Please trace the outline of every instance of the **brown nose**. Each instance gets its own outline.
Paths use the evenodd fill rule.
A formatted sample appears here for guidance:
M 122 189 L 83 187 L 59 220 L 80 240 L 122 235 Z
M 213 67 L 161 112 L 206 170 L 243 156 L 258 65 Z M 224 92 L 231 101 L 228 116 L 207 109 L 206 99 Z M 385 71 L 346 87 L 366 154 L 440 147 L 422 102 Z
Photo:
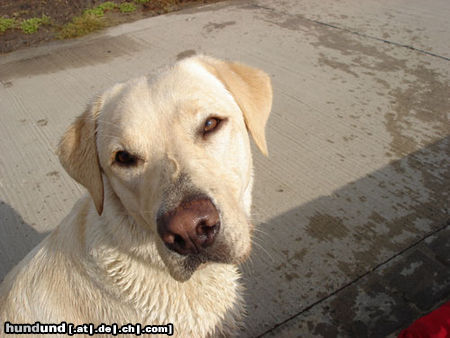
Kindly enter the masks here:
M 157 230 L 163 241 L 169 249 L 175 251 L 181 255 L 196 254 L 210 246 L 214 243 L 214 239 L 220 228 L 220 220 L 218 212 L 216 208 L 210 199 L 205 197 L 191 199 L 186 199 L 180 203 L 178 207 L 173 210 L 159 215 L 157 219 Z

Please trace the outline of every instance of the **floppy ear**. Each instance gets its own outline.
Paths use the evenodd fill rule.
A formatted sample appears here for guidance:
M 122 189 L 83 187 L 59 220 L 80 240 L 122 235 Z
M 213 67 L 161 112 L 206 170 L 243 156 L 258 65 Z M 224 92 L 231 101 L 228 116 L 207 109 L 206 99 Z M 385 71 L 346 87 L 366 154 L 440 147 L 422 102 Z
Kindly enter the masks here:
M 98 213 L 101 214 L 103 210 L 103 206 L 104 190 L 101 171 L 97 152 L 96 141 L 96 118 L 103 104 L 102 99 L 98 99 L 89 105 L 86 111 L 76 119 L 64 134 L 59 144 L 57 152 L 60 162 L 69 175 L 88 190 L 93 200 Z
M 265 72 L 236 62 L 228 62 L 204 56 L 199 57 L 201 62 L 209 72 L 216 76 L 233 96 L 242 111 L 246 125 L 256 144 L 262 153 L 267 156 L 268 152 L 265 135 L 265 126 L 271 110 L 272 102 L 272 90 L 270 78 Z

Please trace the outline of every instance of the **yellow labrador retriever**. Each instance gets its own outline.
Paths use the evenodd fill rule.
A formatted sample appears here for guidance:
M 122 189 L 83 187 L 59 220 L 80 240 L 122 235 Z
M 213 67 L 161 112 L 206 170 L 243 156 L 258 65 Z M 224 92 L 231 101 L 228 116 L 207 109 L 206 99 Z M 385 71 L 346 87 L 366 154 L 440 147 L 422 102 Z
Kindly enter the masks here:
M 205 56 L 196 56 L 183 60 L 154 78 L 143 77 L 116 85 L 99 96 L 69 128 L 60 142 L 58 153 L 61 163 L 68 173 L 88 190 L 90 195 L 80 200 L 59 226 L 16 267 L 8 274 L 0 288 L 0 331 L 18 329 L 16 323 L 44 324 L 65 322 L 76 329 L 86 322 L 94 325 L 118 323 L 117 329 L 126 324 L 159 325 L 171 323 L 175 334 L 182 337 L 231 336 L 240 328 L 244 307 L 236 264 L 246 259 L 250 252 L 252 227 L 249 221 L 252 184 L 252 160 L 247 130 L 260 150 L 266 155 L 265 126 L 271 109 L 272 91 L 269 76 L 258 69 Z

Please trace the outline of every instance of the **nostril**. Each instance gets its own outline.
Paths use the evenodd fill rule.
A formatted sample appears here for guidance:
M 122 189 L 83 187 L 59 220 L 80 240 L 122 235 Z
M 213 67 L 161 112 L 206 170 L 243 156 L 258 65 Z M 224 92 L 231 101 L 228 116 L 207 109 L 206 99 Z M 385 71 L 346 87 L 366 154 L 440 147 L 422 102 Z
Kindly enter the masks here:
M 173 243 L 178 246 L 180 247 L 184 247 L 185 245 L 185 241 L 182 237 L 182 236 L 176 234 L 174 237 L 174 239 Z
M 196 239 L 197 244 L 204 248 L 205 248 L 211 245 L 214 241 L 215 237 L 217 234 L 220 228 L 220 222 L 216 222 L 215 224 L 210 224 L 209 225 L 207 221 L 201 221 L 197 226 L 196 228 L 197 240 Z
M 208 239 L 212 239 L 216 234 L 218 230 L 219 226 L 219 225 L 217 222 L 215 225 L 211 226 L 204 226 L 203 231 L 206 236 Z
M 189 243 L 187 243 L 185 239 L 180 235 L 176 234 L 168 234 L 162 237 L 162 238 L 167 247 L 171 250 L 173 250 L 183 255 L 189 253 Z
M 201 236 L 205 234 L 208 230 L 209 226 L 208 226 L 206 221 L 204 220 L 203 220 L 197 225 L 196 230 L 196 232 L 198 236 Z

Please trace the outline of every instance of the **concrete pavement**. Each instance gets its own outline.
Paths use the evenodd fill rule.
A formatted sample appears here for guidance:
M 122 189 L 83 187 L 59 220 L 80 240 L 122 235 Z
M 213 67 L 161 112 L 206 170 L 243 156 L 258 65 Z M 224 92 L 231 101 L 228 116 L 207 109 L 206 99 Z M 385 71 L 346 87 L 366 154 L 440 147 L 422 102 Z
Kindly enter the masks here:
M 450 232 L 448 224 L 449 158 L 449 136 L 450 4 L 446 1 L 345 1 L 245 0 L 220 3 L 130 23 L 78 40 L 55 43 L 0 56 L 0 201 L 0 279 L 60 221 L 83 192 L 63 171 L 53 151 L 63 131 L 93 95 L 119 81 L 149 73 L 186 55 L 202 53 L 244 62 L 263 69 L 272 76 L 274 91 L 274 105 L 267 132 L 270 157 L 265 159 L 255 150 L 256 181 L 254 195 L 254 220 L 259 229 L 251 260 L 242 266 L 248 306 L 247 328 L 241 336 L 325 336 L 384 336 L 395 332 L 450 297 Z

